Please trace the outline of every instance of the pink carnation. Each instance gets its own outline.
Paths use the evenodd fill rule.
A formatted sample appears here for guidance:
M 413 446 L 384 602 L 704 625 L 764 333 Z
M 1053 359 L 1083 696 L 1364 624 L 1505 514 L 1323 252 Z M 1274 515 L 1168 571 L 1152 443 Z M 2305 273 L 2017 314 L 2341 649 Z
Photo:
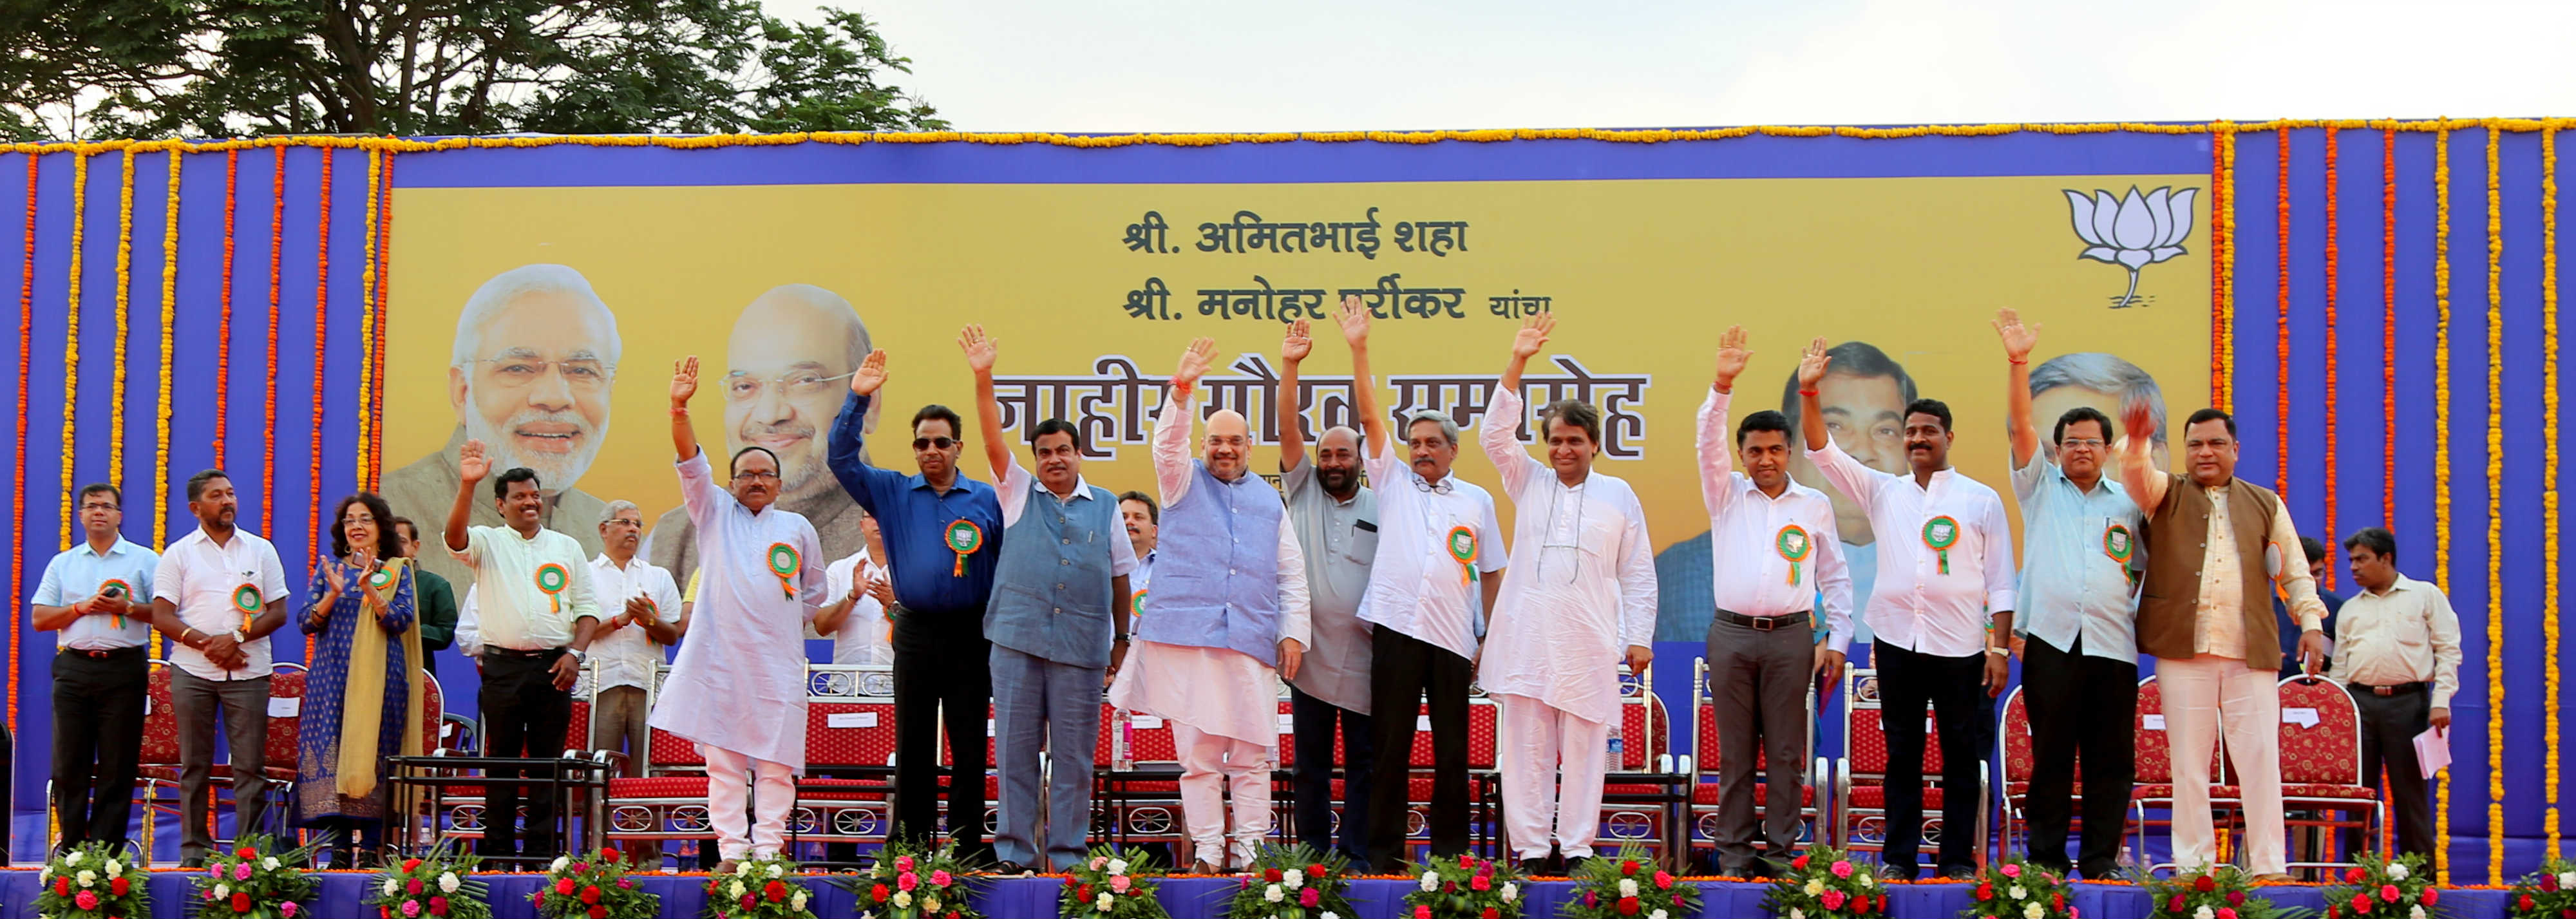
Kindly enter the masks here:
M 81 910 L 91 910 L 96 909 L 99 903 L 99 899 L 96 894 L 88 890 L 80 890 L 75 897 L 75 903 Z
M 935 886 L 947 886 L 951 883 L 952 877 L 949 873 L 943 870 L 933 870 L 930 875 L 931 883 Z
M 1320 899 L 1320 893 L 1317 888 L 1309 886 L 1303 889 L 1299 898 L 1300 905 L 1309 908 L 1318 906 Z
M 2400 899 L 2401 893 L 2395 885 L 2383 885 L 2379 892 L 2380 897 L 2384 902 L 2395 903 Z
M 409 880 L 406 886 L 407 893 L 414 895 L 422 894 L 425 888 L 422 881 L 418 878 L 414 878 Z
M 2021 868 L 2018 864 L 2010 863 L 2006 863 L 2000 869 L 2001 874 L 2009 878 L 2019 878 L 2022 874 Z
M 253 872 L 253 867 L 249 862 L 245 861 L 236 864 L 235 877 L 236 880 L 244 880 L 250 877 Z
M 1843 892 L 1836 890 L 1826 890 L 1820 898 L 1821 903 L 1829 910 L 1839 909 L 1846 900 L 1846 896 Z
M 1105 856 L 1094 856 L 1089 863 L 1089 867 L 1093 870 L 1104 870 L 1108 860 Z
M 2234 909 L 2230 907 L 2222 907 L 2215 912 L 2216 919 L 2237 919 L 2238 915 Z
M 1852 864 L 1846 860 L 1838 860 L 1831 865 L 1831 872 L 1838 878 L 1849 878 L 1852 874 L 1854 869 Z
M 1109 880 L 1109 885 L 1115 894 L 1126 894 L 1132 886 L 1132 878 L 1127 875 L 1114 875 Z
M 421 903 L 417 900 L 405 900 L 402 905 L 401 912 L 407 917 L 417 917 L 420 913 L 422 909 Z
M 918 876 L 907 869 L 897 877 L 897 888 L 902 891 L 911 891 L 917 888 L 919 881 Z
M 914 863 L 911 856 L 906 855 L 904 856 L 898 856 L 895 860 L 895 867 L 900 871 L 908 872 L 912 870 Z
M 281 914 L 287 919 L 291 919 L 299 913 L 301 907 L 295 902 L 290 900 L 281 904 Z

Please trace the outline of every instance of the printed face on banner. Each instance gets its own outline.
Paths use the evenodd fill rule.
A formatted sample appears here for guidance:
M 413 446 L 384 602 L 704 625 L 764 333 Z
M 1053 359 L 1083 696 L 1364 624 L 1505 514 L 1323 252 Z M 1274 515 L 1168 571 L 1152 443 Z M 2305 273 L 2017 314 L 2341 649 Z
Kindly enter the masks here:
M 611 407 L 609 388 L 615 371 L 616 322 L 603 303 L 567 285 L 534 286 L 492 299 L 487 311 L 458 328 L 455 364 L 449 368 L 449 386 L 456 419 L 469 438 L 483 440 L 494 471 L 523 466 L 535 470 L 545 491 L 572 489 L 597 458 L 609 426 Z
M 825 464 L 825 435 L 848 395 L 848 378 L 871 348 L 868 330 L 850 303 L 834 292 L 808 284 L 787 284 L 768 290 L 745 307 L 734 325 L 728 345 L 726 373 L 720 382 L 729 452 L 756 445 L 771 450 L 780 460 L 784 501 L 799 502 L 841 492 Z

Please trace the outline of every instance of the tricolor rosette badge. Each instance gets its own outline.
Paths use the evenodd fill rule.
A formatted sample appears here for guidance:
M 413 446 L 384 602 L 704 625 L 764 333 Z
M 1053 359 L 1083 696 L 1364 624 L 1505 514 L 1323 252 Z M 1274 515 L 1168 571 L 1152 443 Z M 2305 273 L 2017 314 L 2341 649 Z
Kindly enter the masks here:
M 1957 544 L 1960 534 L 1959 524 L 1951 517 L 1944 515 L 1932 518 L 1923 526 L 1922 537 L 1925 546 L 1935 551 L 1937 556 L 1937 572 L 1943 576 L 1951 572 L 1947 550 Z
M 945 541 L 957 557 L 951 576 L 964 577 L 966 572 L 967 559 L 983 546 L 985 535 L 980 527 L 971 521 L 960 519 L 950 523 L 944 534 Z
M 1775 536 L 1775 551 L 1790 564 L 1786 584 L 1795 586 L 1801 583 L 1803 562 L 1810 556 L 1813 547 L 1808 533 L 1801 527 L 1791 523 L 1781 528 Z
M 1462 583 L 1472 583 L 1477 575 L 1475 564 L 1480 552 L 1477 536 L 1472 528 L 1462 525 L 1453 528 L 1447 535 L 1447 549 L 1450 555 L 1462 565 Z
M 1145 613 L 1148 590 L 1138 590 L 1133 593 L 1131 601 L 1131 614 L 1140 617 Z
M 244 617 L 244 627 L 248 628 L 255 619 L 262 607 L 262 596 L 260 590 L 254 585 L 246 583 L 236 587 L 232 594 L 232 602 L 236 610 Z
M 539 567 L 534 574 L 534 580 L 537 587 L 548 596 L 554 612 L 560 612 L 561 593 L 569 587 L 570 573 L 564 566 L 556 563 L 548 563 Z
M 392 589 L 396 579 L 394 572 L 388 568 L 378 568 L 367 577 L 366 584 L 378 590 Z
M 121 579 L 109 579 L 102 583 L 97 592 L 98 596 L 109 597 L 122 601 L 135 596 L 133 588 Z M 114 627 L 121 630 L 127 626 L 127 619 L 120 613 L 113 615 Z
M 2124 524 L 2113 522 L 2106 527 L 2102 537 L 2102 548 L 2105 555 L 2119 564 L 2124 576 L 2134 585 L 2138 576 L 2132 565 L 2136 548 L 2134 535 Z
M 779 578 L 782 589 L 787 599 L 793 600 L 796 596 L 794 581 L 801 569 L 801 556 L 793 546 L 783 542 L 773 544 L 767 551 L 767 564 L 770 571 Z

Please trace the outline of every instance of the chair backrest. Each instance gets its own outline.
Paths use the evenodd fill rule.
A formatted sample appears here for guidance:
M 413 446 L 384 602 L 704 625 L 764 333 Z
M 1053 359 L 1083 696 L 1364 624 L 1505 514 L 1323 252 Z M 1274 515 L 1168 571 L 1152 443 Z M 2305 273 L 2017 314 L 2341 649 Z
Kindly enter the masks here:
M 1132 758 L 1139 763 L 1177 763 L 1176 745 L 1169 724 L 1156 717 L 1131 713 Z M 1094 761 L 1104 767 L 1114 763 L 1114 734 L 1116 730 L 1116 709 L 1104 701 L 1102 705 L 1099 736 Z M 1152 719 L 1142 723 L 1132 723 L 1136 719 Z
M 297 699 L 296 715 L 276 715 L 273 703 L 268 721 L 265 742 L 265 763 L 267 767 L 292 770 L 299 766 L 300 704 L 305 692 L 308 671 L 303 666 L 290 663 L 276 663 L 270 677 L 269 695 L 272 700 L 290 698 Z
M 889 764 L 897 746 L 892 702 L 809 701 L 806 713 L 807 762 L 817 766 L 883 766 Z M 835 715 L 841 716 L 842 726 L 831 726 Z
M 2002 778 L 2005 783 L 2026 782 L 2035 771 L 2035 759 L 2024 685 L 2016 685 L 2005 699 L 1999 725 L 1998 735 L 2003 765 Z
M 139 760 L 139 764 L 177 766 L 180 762 L 176 722 L 171 684 L 176 665 L 155 659 L 149 665 L 147 680 L 148 697 Z
M 1639 699 L 1623 698 L 1620 706 L 1622 751 L 1620 771 L 1638 772 L 1647 769 L 1652 754 L 1658 745 L 1655 729 L 1662 726 L 1662 719 L 1657 718 L 1652 696 Z
M 2353 785 L 2360 784 L 2360 739 L 2357 705 L 2344 686 L 2328 679 L 2308 680 L 2296 677 L 2279 681 L 2280 731 L 2280 761 L 2283 783 Z M 2313 719 L 2304 716 L 2313 712 Z
M 668 731 L 649 731 L 647 774 L 660 775 L 666 770 L 695 772 L 704 770 L 706 761 L 694 742 Z
M 1281 769 L 1293 768 L 1295 764 L 1295 733 L 1293 721 L 1293 700 L 1283 693 L 1277 704 L 1278 723 L 1277 740 L 1275 751 L 1277 767 Z
M 563 746 L 568 752 L 592 749 L 590 723 L 592 703 L 585 698 L 575 698 L 571 703 L 570 716 Z
M 1491 770 L 1497 762 L 1497 740 L 1498 706 L 1491 698 L 1476 694 L 1469 699 L 1468 716 L 1467 762 L 1470 769 Z M 1417 739 L 1426 747 L 1431 732 L 1418 732 Z
M 1855 779 L 1881 780 L 1887 773 L 1890 757 L 1882 722 L 1883 710 L 1874 704 L 1868 707 L 1851 709 L 1849 716 L 1846 738 Z M 1937 784 L 1944 764 L 1938 730 L 1927 714 L 1922 771 L 1928 782 Z
M 423 690 L 423 700 L 422 746 L 424 752 L 438 749 L 441 745 L 440 731 L 443 723 L 444 709 L 444 691 L 434 676 L 424 673 L 422 682 Z

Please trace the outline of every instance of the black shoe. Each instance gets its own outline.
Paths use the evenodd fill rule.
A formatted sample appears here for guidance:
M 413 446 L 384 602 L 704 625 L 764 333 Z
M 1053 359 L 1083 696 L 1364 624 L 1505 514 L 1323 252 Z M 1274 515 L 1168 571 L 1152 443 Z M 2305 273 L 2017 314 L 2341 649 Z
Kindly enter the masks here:
M 1535 877 L 1547 873 L 1547 859 L 1543 857 L 1532 857 L 1520 859 L 1517 864 L 1517 869 L 1524 877 Z
M 1575 856 L 1565 859 L 1561 873 L 1565 876 L 1571 877 L 1579 873 L 1590 860 L 1591 856 Z
M 1977 878 L 1977 869 L 1972 865 L 1950 865 L 1939 868 L 1939 876 L 1944 879 L 1959 880 L 1973 880 Z
M 1892 863 L 1883 863 L 1877 867 L 1877 873 L 1880 879 L 1912 882 L 1919 872 L 1919 867 L 1909 864 L 1900 866 Z
M 997 876 L 1011 878 L 1022 878 L 1031 876 L 1035 873 L 1030 868 L 1014 861 L 1004 860 L 996 863 L 989 869 L 988 873 Z
M 182 858 L 178 866 L 183 869 L 202 869 L 205 865 L 205 858 L 201 856 Z

